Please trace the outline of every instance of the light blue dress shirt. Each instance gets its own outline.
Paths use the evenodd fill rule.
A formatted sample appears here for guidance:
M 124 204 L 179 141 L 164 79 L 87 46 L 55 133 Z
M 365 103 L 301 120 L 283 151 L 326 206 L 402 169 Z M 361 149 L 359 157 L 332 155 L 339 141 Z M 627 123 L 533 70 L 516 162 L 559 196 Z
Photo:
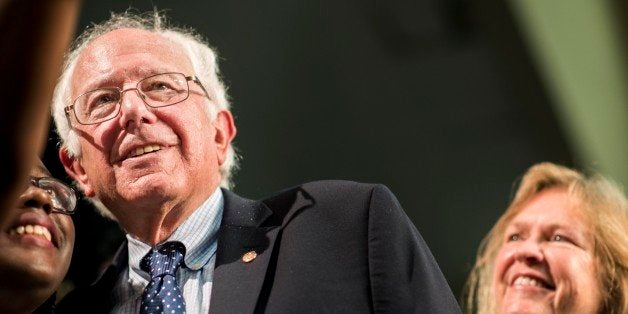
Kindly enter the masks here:
M 217 244 L 217 235 L 221 222 L 224 203 L 221 188 L 217 189 L 197 210 L 184 221 L 166 241 L 180 241 L 186 246 L 186 254 L 184 260 L 184 266 L 179 269 L 176 276 L 178 282 L 183 292 L 187 313 L 208 313 L 209 311 Z M 151 250 L 151 246 L 137 239 L 131 235 L 127 233 L 129 260 L 129 266 L 128 271 L 123 272 L 115 286 L 113 293 L 114 302 L 113 313 L 139 313 L 142 292 L 150 280 L 149 274 L 140 269 L 139 264 L 141 259 Z

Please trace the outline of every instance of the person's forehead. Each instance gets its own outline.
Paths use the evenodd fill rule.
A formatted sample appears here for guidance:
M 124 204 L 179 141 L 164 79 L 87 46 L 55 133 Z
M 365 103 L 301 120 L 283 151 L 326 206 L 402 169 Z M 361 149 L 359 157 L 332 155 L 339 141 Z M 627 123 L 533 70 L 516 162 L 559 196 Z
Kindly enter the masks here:
M 39 161 L 31 168 L 30 175 L 34 177 L 48 177 L 52 175 L 50 173 L 41 160 L 37 160 Z
M 520 210 L 513 218 L 510 222 L 510 225 L 526 225 L 537 224 L 549 226 L 558 226 L 578 228 L 584 228 L 588 223 L 586 215 L 583 214 L 577 204 L 574 196 L 569 193 L 567 189 L 561 188 L 553 188 L 537 194 L 525 203 L 523 205 Z
M 98 37 L 86 46 L 86 52 L 94 48 L 107 50 L 107 48 L 111 48 L 111 50 L 127 48 L 131 49 L 136 48 L 142 49 L 150 51 L 156 51 L 152 49 L 157 47 L 157 51 L 165 49 L 172 49 L 177 50 L 181 48 L 176 46 L 174 43 L 163 35 L 153 32 L 147 30 L 130 28 L 123 28 L 108 32 Z
M 81 84 L 108 78 L 115 76 L 126 76 L 130 73 L 138 75 L 169 71 L 186 72 L 192 71 L 191 62 L 180 45 L 159 34 L 139 29 L 119 29 L 104 34 L 88 44 L 78 58 L 74 72 L 74 81 Z

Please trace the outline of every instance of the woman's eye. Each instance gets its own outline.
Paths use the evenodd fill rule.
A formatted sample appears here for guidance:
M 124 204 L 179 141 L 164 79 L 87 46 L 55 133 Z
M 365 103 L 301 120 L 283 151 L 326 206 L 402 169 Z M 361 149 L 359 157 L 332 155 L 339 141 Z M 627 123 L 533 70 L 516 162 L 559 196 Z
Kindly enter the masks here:
M 56 192 L 53 189 L 49 188 L 45 190 L 50 196 L 54 197 L 56 196 Z
M 563 242 L 567 241 L 567 238 L 561 235 L 560 235 L 556 234 L 558 235 L 553 235 L 552 237 L 552 241 L 559 242 Z
M 521 238 L 520 237 L 519 234 L 512 234 L 508 236 L 508 242 L 517 241 Z

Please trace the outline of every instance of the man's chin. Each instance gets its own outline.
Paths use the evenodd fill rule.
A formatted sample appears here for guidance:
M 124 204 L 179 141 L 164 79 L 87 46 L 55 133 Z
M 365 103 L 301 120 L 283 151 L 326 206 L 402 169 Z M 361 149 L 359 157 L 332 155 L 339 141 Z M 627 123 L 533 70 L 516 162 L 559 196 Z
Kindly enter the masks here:
M 173 195 L 178 195 L 174 185 L 172 179 L 168 180 L 166 176 L 153 175 L 155 176 L 145 176 L 121 186 L 121 187 L 117 192 L 119 197 L 123 198 L 125 203 L 132 204 L 135 208 L 141 204 L 147 205 L 152 204 L 157 206 L 171 199 Z M 120 204 L 117 200 L 114 204 Z
M 169 173 L 154 171 L 135 171 L 127 175 L 119 176 L 116 186 L 121 187 L 118 189 L 121 194 L 131 192 L 135 193 L 145 191 L 148 193 L 154 190 L 158 191 L 163 190 L 165 191 L 175 185 L 176 177 Z

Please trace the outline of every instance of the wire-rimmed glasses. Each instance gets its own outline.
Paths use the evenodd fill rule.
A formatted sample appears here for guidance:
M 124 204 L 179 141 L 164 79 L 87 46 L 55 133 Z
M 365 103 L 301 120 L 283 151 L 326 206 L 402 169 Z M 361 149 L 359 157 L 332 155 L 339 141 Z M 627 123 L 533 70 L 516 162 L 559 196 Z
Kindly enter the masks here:
M 55 212 L 69 215 L 75 213 L 78 197 L 75 189 L 67 185 L 61 181 L 51 177 L 30 177 L 30 184 L 48 193 L 52 202 L 52 208 L 51 212 Z
M 207 92 L 196 76 L 186 76 L 182 73 L 170 72 L 153 75 L 145 78 L 137 82 L 136 87 L 123 90 L 117 87 L 105 87 L 92 90 L 82 94 L 75 99 L 73 104 L 64 108 L 66 116 L 70 117 L 70 112 L 73 111 L 76 121 L 81 124 L 86 125 L 97 124 L 114 118 L 119 114 L 121 105 L 122 95 L 128 91 L 135 90 L 146 105 L 153 108 L 165 107 L 179 103 L 185 100 L 189 97 L 189 88 L 188 81 L 192 81 L 199 85 L 206 96 L 210 98 Z

